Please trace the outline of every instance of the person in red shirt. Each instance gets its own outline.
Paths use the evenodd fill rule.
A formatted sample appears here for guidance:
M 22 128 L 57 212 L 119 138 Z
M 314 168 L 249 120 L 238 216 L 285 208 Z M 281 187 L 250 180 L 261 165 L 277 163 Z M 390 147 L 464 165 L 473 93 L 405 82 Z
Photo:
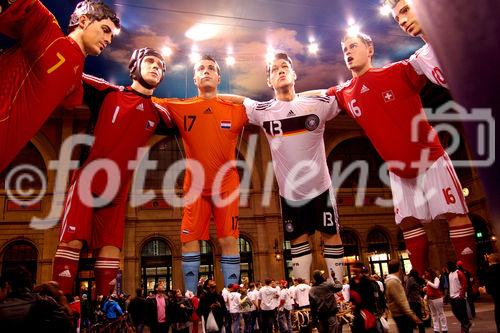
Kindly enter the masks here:
M 121 25 L 114 11 L 100 1 L 94 0 L 86 0 L 79 3 L 71 16 L 68 36 L 64 35 L 55 17 L 38 1 L 20 0 L 7 2 L 10 6 L 3 4 L 0 14 L 0 33 L 16 40 L 16 44 L 0 55 L 0 126 L 0 172 L 8 166 L 19 152 L 37 132 L 58 105 L 69 108 L 81 105 L 82 89 L 81 79 L 85 57 L 89 55 L 97 56 L 111 43 L 113 34 Z
M 185 202 L 181 227 L 182 261 L 185 289 L 196 293 L 199 276 L 200 256 L 199 240 L 209 240 L 209 221 L 212 214 L 216 225 L 218 241 L 222 249 L 221 265 L 224 277 L 224 286 L 239 283 L 240 267 L 240 260 L 238 244 L 239 231 L 238 224 L 239 188 L 239 177 L 236 167 L 236 144 L 247 119 L 243 106 L 224 101 L 217 97 L 217 88 L 220 83 L 220 68 L 214 58 L 204 55 L 194 66 L 194 82 L 198 90 L 198 96 L 187 99 L 156 99 L 158 103 L 167 108 L 181 135 L 186 155 L 186 173 L 184 181 Z
M 461 186 L 450 159 L 442 147 L 436 132 L 430 125 L 422 108 L 419 92 L 426 83 L 425 75 L 419 75 L 408 61 L 400 61 L 381 68 L 373 68 L 372 59 L 374 52 L 373 42 L 369 36 L 361 33 L 355 35 L 347 35 L 342 42 L 345 63 L 354 77 L 344 84 L 330 88 L 326 94 L 336 96 L 340 107 L 345 110 L 363 129 L 380 155 L 388 164 L 396 221 L 403 231 L 405 241 L 413 267 L 422 274 L 428 265 L 428 239 L 422 223 L 444 218 L 448 220 L 450 228 L 450 237 L 457 256 L 470 271 L 476 271 L 475 257 L 476 251 L 473 226 L 467 215 L 468 209 L 463 196 Z
M 58 281 L 65 295 L 72 293 L 77 272 L 80 251 L 85 241 L 89 249 L 98 249 L 94 274 L 96 281 L 96 294 L 108 296 L 115 286 L 115 279 L 119 266 L 119 257 L 123 242 L 125 214 L 129 189 L 134 170 L 129 165 L 131 161 L 135 161 L 139 148 L 146 145 L 161 120 L 165 121 L 167 128 L 171 126 L 170 119 L 165 109 L 153 103 L 151 97 L 154 90 L 164 77 L 165 65 L 162 55 L 158 51 L 148 48 L 143 48 L 134 51 L 129 64 L 130 74 L 133 81 L 131 87 L 118 87 L 91 76 L 84 76 L 84 101 L 89 105 L 95 123 L 89 128 L 95 139 L 89 154 L 81 168 L 76 171 L 68 191 L 61 224 L 60 241 L 55 255 L 53 267 L 53 280 Z

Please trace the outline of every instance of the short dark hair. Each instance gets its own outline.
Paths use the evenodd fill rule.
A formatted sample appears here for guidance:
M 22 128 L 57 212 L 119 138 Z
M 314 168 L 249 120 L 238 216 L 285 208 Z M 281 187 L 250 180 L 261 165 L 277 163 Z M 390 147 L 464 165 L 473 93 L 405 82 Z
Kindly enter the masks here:
M 457 268 L 456 263 L 452 261 L 448 261 L 447 263 L 447 267 L 450 272 L 452 272 L 456 270 Z
M 221 72 L 220 67 L 216 60 L 211 56 L 207 54 L 203 54 L 198 61 L 197 60 L 193 67 L 193 73 L 197 72 L 196 71 L 196 65 L 202 60 L 208 60 L 214 62 L 216 66 L 217 72 L 220 76 L 221 74 Z
M 282 52 L 279 52 L 274 54 L 272 61 L 268 62 L 266 65 L 266 73 L 267 77 L 269 77 L 271 72 L 272 64 L 273 62 L 277 60 L 282 59 L 288 62 L 293 69 L 293 63 L 290 57 L 286 53 Z
M 270 278 L 266 278 L 264 281 L 265 285 L 270 285 L 273 280 Z
M 388 266 L 388 270 L 389 274 L 391 274 L 399 272 L 400 270 L 401 265 L 400 261 L 396 259 L 393 259 L 389 261 Z
M 21 265 L 13 267 L 7 269 L 4 276 L 4 280 L 10 285 L 13 291 L 17 291 L 22 290 L 28 288 L 30 291 L 33 287 L 33 279 L 31 274 L 29 270 L 24 266 Z
M 68 27 L 69 32 L 75 30 L 78 25 L 79 19 L 82 15 L 86 15 L 91 21 L 100 21 L 106 19 L 110 19 L 115 25 L 118 30 L 120 27 L 120 21 L 116 14 L 116 12 L 109 7 L 100 0 L 85 0 L 80 2 L 76 5 L 75 9 L 71 15 L 70 20 Z

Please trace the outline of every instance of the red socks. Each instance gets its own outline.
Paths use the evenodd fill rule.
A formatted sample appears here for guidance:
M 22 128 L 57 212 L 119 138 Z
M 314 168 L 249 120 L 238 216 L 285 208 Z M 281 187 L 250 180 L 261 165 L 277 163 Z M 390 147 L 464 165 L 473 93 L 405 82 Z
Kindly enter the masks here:
M 405 241 L 406 247 L 408 251 L 410 260 L 413 268 L 417 270 L 420 276 L 424 273 L 425 270 L 429 267 L 428 262 L 428 239 L 425 231 L 422 226 L 418 226 L 408 230 L 403 231 L 403 236 Z
M 98 257 L 95 264 L 95 268 L 94 273 L 96 281 L 96 295 L 102 295 L 107 296 L 114 291 L 116 284 L 116 278 L 117 272 L 119 268 L 119 259 L 111 258 Z
M 53 275 L 52 279 L 57 282 L 58 282 L 61 289 L 64 294 L 73 294 L 73 290 L 76 276 L 77 274 L 80 250 L 65 246 L 58 246 L 54 259 L 53 266 Z
M 475 277 L 477 270 L 476 255 L 475 231 L 471 224 L 466 224 L 460 226 L 450 227 L 450 236 L 451 242 L 454 248 L 457 257 L 457 261 L 462 261 L 464 268 L 470 272 Z

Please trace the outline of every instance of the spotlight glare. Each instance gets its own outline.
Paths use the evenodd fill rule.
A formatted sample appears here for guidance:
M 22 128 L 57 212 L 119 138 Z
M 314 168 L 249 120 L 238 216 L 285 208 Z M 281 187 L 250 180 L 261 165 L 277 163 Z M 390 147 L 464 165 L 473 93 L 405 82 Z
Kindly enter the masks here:
M 392 13 L 392 11 L 391 7 L 387 4 L 382 6 L 381 6 L 379 10 L 381 15 L 383 16 L 387 16 Z
M 220 28 L 212 24 L 201 23 L 197 23 L 186 31 L 185 36 L 190 39 L 194 41 L 201 41 L 211 39 L 215 37 L 219 32 Z
M 201 55 L 197 52 L 192 52 L 189 56 L 191 62 L 194 63 L 198 62 L 201 58 Z
M 166 46 L 161 49 L 162 56 L 163 55 L 165 57 L 169 57 L 173 54 L 173 50 L 170 47 Z
M 319 50 L 319 46 L 318 43 L 313 42 L 308 45 L 308 52 L 311 54 L 315 55 L 317 54 Z
M 267 64 L 268 64 L 272 63 L 274 58 L 275 52 L 274 48 L 272 46 L 268 46 L 266 55 L 265 56 L 265 60 Z
M 347 32 L 348 36 L 355 36 L 359 34 L 360 32 L 361 31 L 359 26 L 357 25 L 352 25 L 347 28 Z
M 236 59 L 231 55 L 228 55 L 226 58 L 226 63 L 228 66 L 232 66 L 236 63 Z
M 347 24 L 348 22 L 348 26 L 351 26 L 355 25 L 356 21 L 355 22 L 354 18 L 350 17 L 352 18 L 349 18 Z

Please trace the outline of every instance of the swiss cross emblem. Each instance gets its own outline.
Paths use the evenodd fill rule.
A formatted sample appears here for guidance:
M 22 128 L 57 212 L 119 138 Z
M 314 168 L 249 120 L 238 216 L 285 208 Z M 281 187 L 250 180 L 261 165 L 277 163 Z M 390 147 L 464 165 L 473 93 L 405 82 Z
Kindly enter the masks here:
M 391 91 L 393 90 L 390 90 L 386 91 L 382 93 L 384 100 L 386 103 L 395 100 L 395 97 L 393 92 Z

